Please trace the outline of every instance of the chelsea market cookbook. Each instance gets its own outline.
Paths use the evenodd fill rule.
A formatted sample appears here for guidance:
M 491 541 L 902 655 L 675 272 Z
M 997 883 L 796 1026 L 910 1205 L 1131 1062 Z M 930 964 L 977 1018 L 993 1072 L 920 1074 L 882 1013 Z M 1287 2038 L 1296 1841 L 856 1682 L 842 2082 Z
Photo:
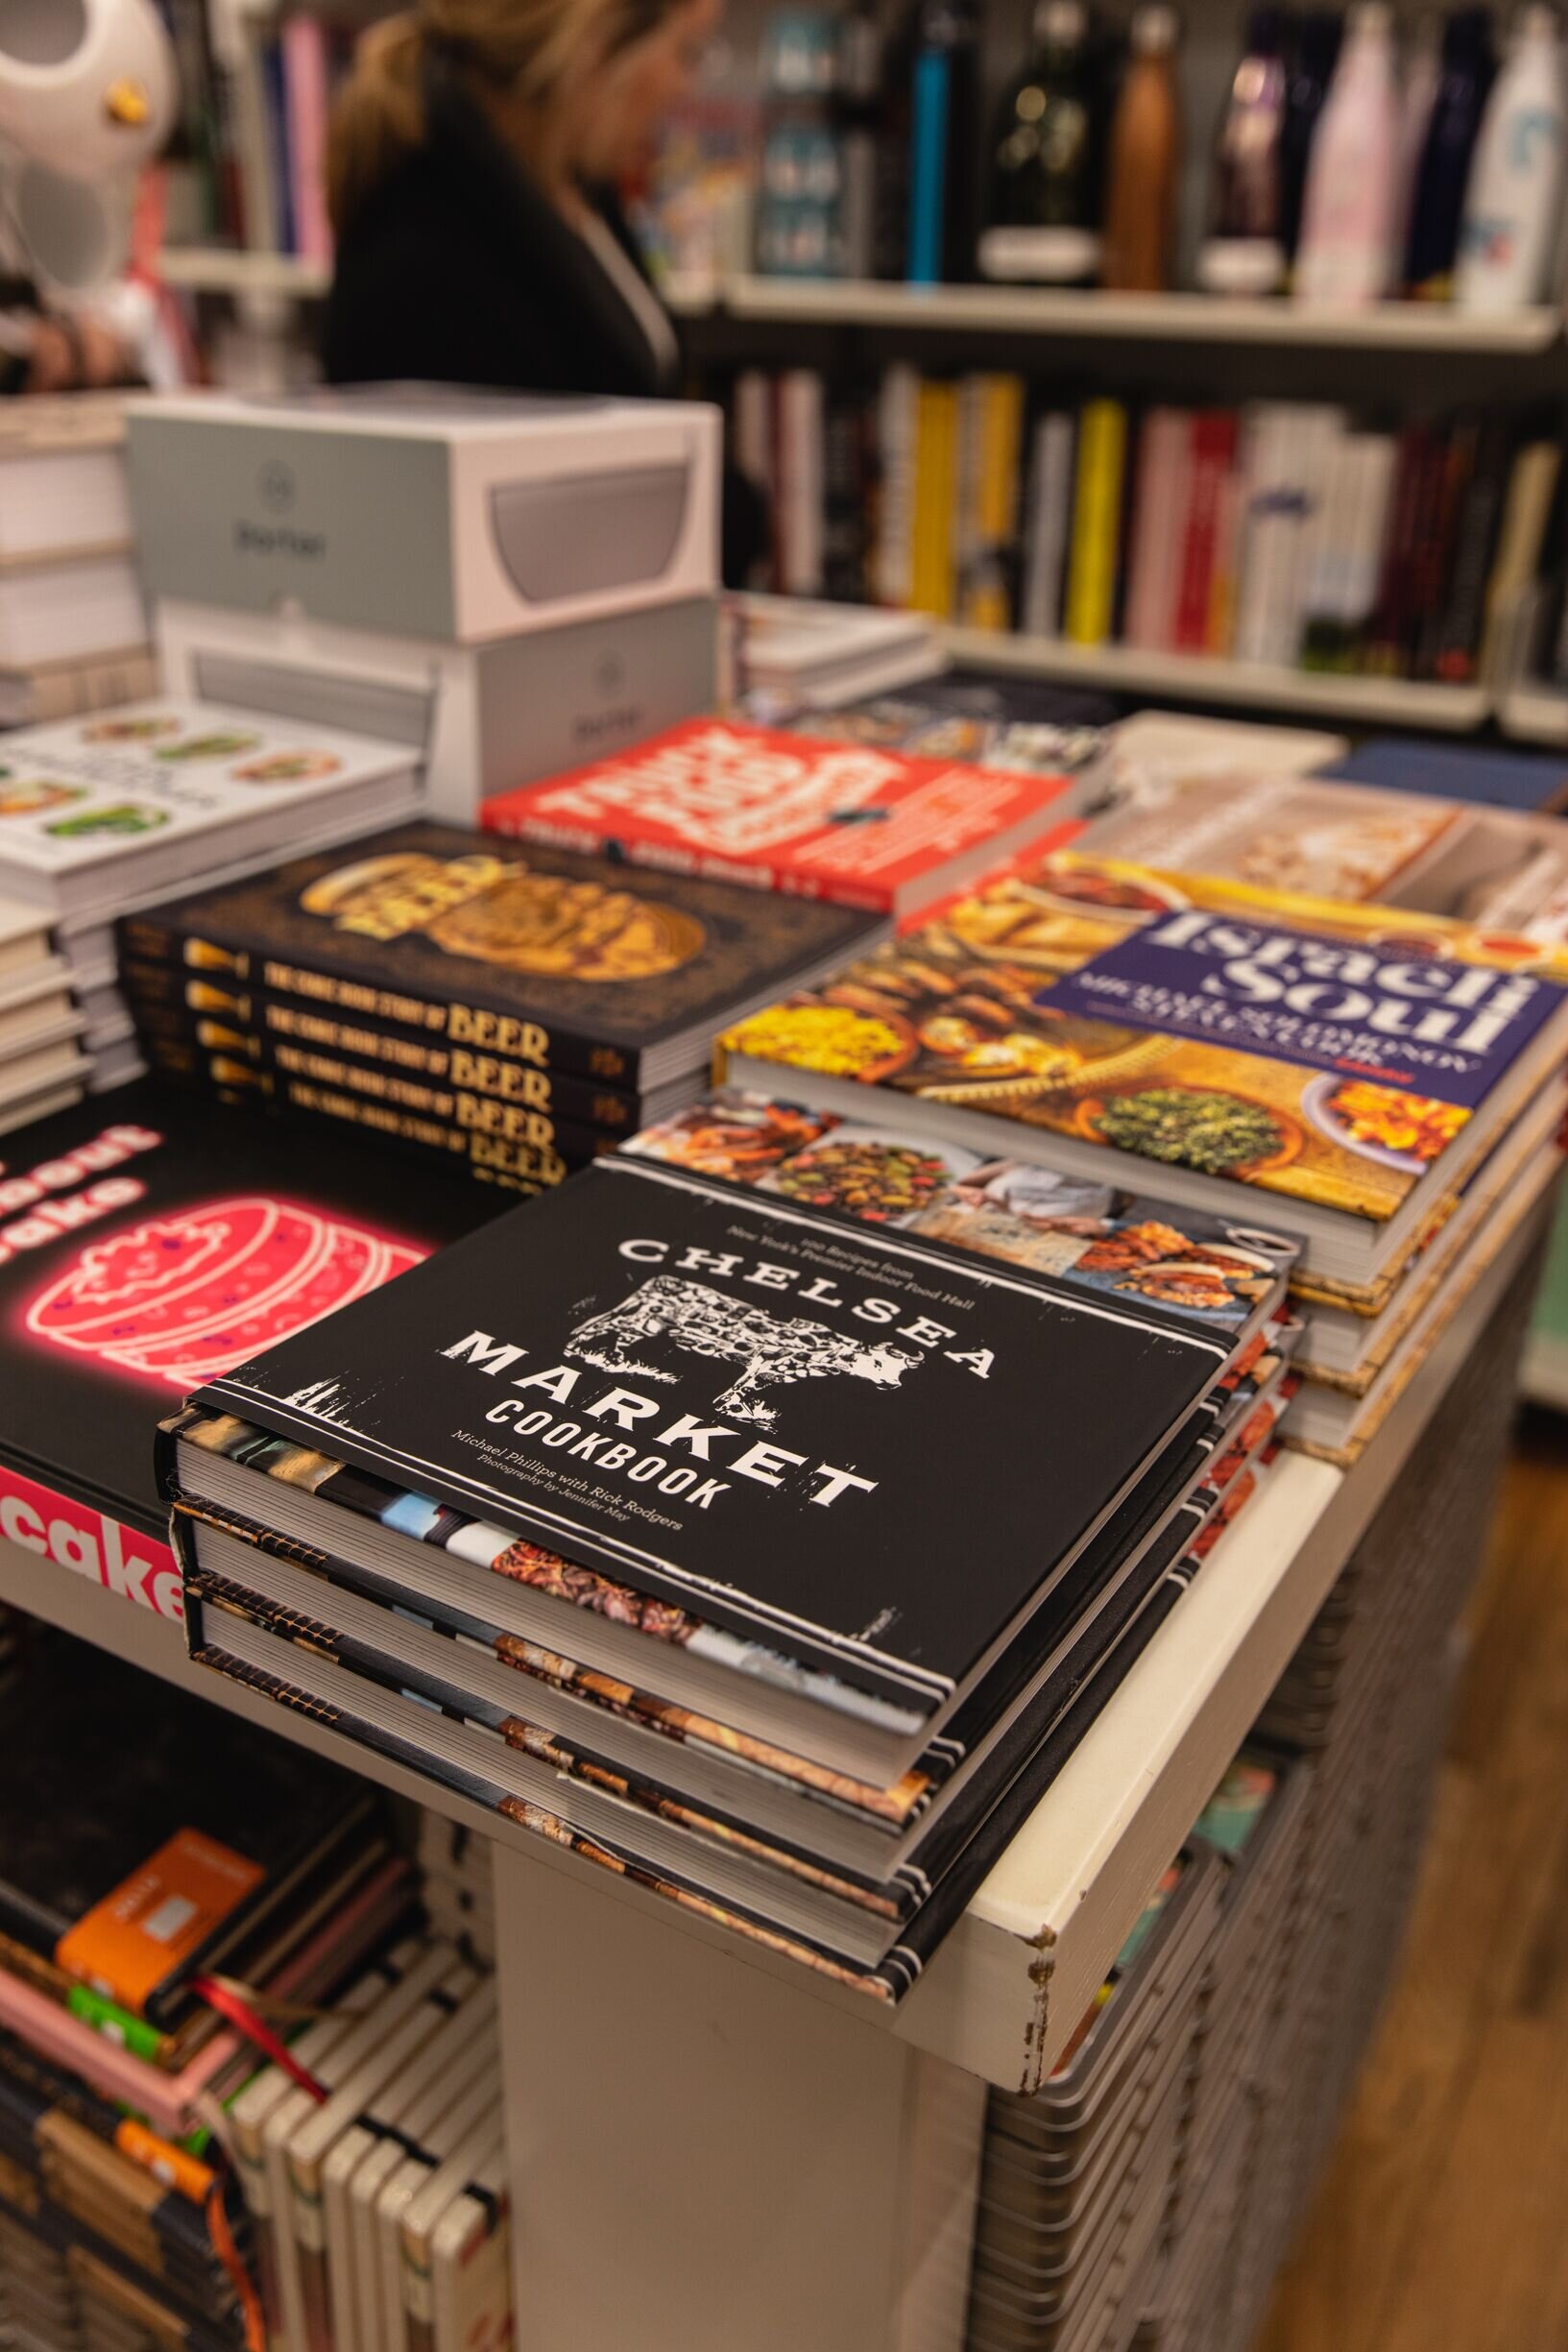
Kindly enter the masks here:
M 283 1703 L 299 1704 L 310 1681 L 340 1729 L 502 1809 L 543 1807 L 639 1864 L 661 1859 L 691 1891 L 744 1909 L 763 1931 L 809 1936 L 819 1956 L 865 1968 L 880 1961 L 930 1898 L 976 1860 L 981 1833 L 1026 1801 L 1059 1728 L 1207 1538 L 1251 1491 L 1254 1460 L 1274 1435 L 1286 1396 L 1289 1332 L 1277 1316 L 1291 1251 L 1197 1219 L 1183 1233 L 1148 1202 L 908 1145 L 758 1098 L 719 1096 L 647 1130 L 630 1147 L 638 1155 L 909 1232 L 961 1192 L 982 1228 L 986 1255 L 1049 1270 L 1091 1303 L 1136 1296 L 1232 1345 L 1227 1367 L 1147 1474 L 947 1720 L 917 1762 L 885 1786 L 856 1780 L 658 1694 L 672 1660 L 713 1656 L 714 1632 L 506 1534 L 230 1417 L 189 1416 L 178 1434 L 199 1499 L 179 1502 L 174 1515 L 195 1655 L 223 1670 L 254 1669 Z M 580 1641 L 600 1606 L 632 1626 L 649 1688 L 581 1662 Z M 518 1583 L 538 1583 L 580 1611 L 550 1649 L 517 1631 Z M 728 1695 L 754 1694 L 779 1661 L 755 1654 Z M 338 1557 L 326 1550 L 328 1503 L 337 1514 Z M 306 1527 L 299 1512 L 302 1487 L 315 1512 Z
M 1372 1284 L 1399 1264 L 1500 1135 L 1530 1106 L 1568 1054 L 1568 960 L 1549 946 L 1422 912 L 1323 901 L 1204 877 L 1176 876 L 1063 850 L 946 909 L 939 919 L 835 977 L 733 1026 L 721 1042 L 729 1079 L 856 1120 L 897 1096 L 897 1118 L 929 1138 L 1109 1182 L 1130 1158 L 1147 1163 L 1147 1185 L 1177 1206 L 1236 1214 L 1246 1196 L 1303 1243 L 1302 1273 L 1348 1286 Z
M 979 1259 L 916 1234 L 856 1225 L 806 1202 L 745 1190 L 665 1161 L 620 1153 L 403 1277 L 398 1295 L 363 1297 L 310 1339 L 285 1343 L 198 1391 L 193 1402 L 470 1517 L 488 1565 L 497 1526 L 641 1597 L 652 1638 L 545 1590 L 518 1592 L 534 1610 L 531 1637 L 688 1704 L 885 1784 L 914 1761 L 1191 1420 L 1236 1355 L 1238 1339 L 1143 1298 L 1088 1295 L 1025 1268 Z M 308 1471 L 294 1491 L 180 1438 L 178 1423 L 163 1465 L 171 1492 L 276 1527 L 339 1557 L 365 1557 L 377 1529 L 308 1491 Z

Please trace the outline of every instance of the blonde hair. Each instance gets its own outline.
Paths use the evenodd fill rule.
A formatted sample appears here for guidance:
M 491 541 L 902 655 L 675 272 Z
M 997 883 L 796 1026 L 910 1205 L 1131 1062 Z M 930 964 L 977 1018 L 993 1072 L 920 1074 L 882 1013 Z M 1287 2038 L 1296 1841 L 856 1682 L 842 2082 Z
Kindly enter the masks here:
M 425 138 L 425 68 L 433 54 L 446 58 L 471 81 L 544 108 L 656 26 L 678 0 L 416 0 L 416 6 L 370 27 L 357 45 L 354 67 L 334 107 L 326 157 L 327 202 L 334 228 L 339 230 L 400 160 Z

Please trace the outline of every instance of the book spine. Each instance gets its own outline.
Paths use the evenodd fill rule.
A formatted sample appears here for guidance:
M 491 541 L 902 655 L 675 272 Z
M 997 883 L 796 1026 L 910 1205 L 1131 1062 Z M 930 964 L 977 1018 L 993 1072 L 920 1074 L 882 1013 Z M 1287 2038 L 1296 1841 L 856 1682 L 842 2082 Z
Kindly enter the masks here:
M 764 498 L 770 542 L 754 565 L 757 585 L 775 581 L 778 560 L 778 483 L 776 479 L 771 426 L 772 387 L 768 376 L 758 368 L 742 370 L 736 379 L 734 398 L 735 456 L 737 467 L 752 482 Z
M 317 1066 L 316 1057 L 306 1057 L 307 1071 L 264 1073 L 248 1061 L 158 1038 L 145 1042 L 149 1068 L 164 1080 L 212 1096 L 227 1108 L 295 1113 L 351 1128 L 455 1170 L 527 1195 L 553 1188 L 593 1155 L 593 1148 L 573 1141 L 570 1159 L 561 1149 L 518 1141 L 497 1128 L 465 1128 L 356 1090 L 347 1072 L 337 1065 Z
M 976 626 L 1001 631 L 1008 629 L 1013 621 L 1025 385 L 1017 375 L 994 375 L 985 379 L 978 492 L 980 547 L 977 559 L 977 576 L 969 616 Z
M 284 19 L 281 34 L 281 56 L 295 249 L 302 258 L 325 263 L 331 259 L 332 240 L 326 204 L 326 156 L 329 104 L 326 31 L 318 17 L 294 13 Z
M 277 1042 L 309 1048 L 411 1079 L 519 1105 L 553 1121 L 601 1131 L 611 1137 L 630 1135 L 648 1122 L 642 1098 L 568 1074 L 538 1067 L 515 1056 L 446 1042 L 399 1023 L 336 1017 L 251 986 L 218 987 L 175 966 L 126 958 L 119 979 L 139 1031 L 191 1039 L 204 1020 L 255 1038 L 268 1060 Z
M 1427 428 L 1418 423 L 1408 425 L 1400 434 L 1395 476 L 1377 598 L 1369 630 L 1364 667 L 1375 675 L 1397 675 L 1402 671 L 1411 593 L 1411 571 L 1420 519 L 1419 504 L 1425 470 Z
M 778 396 L 781 493 L 780 562 L 781 583 L 785 594 L 820 596 L 823 583 L 823 378 L 813 369 L 786 370 L 779 379 Z
M 1231 412 L 1216 411 L 1200 413 L 1192 424 L 1192 478 L 1175 610 L 1174 643 L 1179 651 L 1201 654 L 1209 650 L 1211 606 L 1214 594 L 1225 486 L 1235 449 L 1236 419 Z
M 875 568 L 877 595 L 881 602 L 900 609 L 910 605 L 913 597 L 916 473 L 920 380 L 913 368 L 901 363 L 884 371 L 878 400 L 879 489 Z
M 1382 569 L 1393 517 L 1398 443 L 1392 434 L 1361 435 L 1351 553 L 1342 616 L 1346 638 L 1345 658 L 1351 668 L 1364 668 L 1370 636 L 1374 624 Z
M 1067 412 L 1054 412 L 1039 418 L 1034 430 L 1023 624 L 1025 634 L 1052 638 L 1060 633 L 1069 525 L 1073 499 L 1074 419 Z
M 264 36 L 261 45 L 262 80 L 277 251 L 290 255 L 298 253 L 297 227 L 293 205 L 294 167 L 290 152 L 290 132 L 281 43 L 275 34 Z
M 953 477 L 951 535 L 953 586 L 953 616 L 961 621 L 967 619 L 974 572 L 982 544 L 979 510 L 979 486 L 985 401 L 985 378 L 973 373 L 960 378 L 956 387 Z
M 263 988 L 268 995 L 378 1021 L 392 1021 L 446 1042 L 505 1054 L 542 1070 L 561 1070 L 637 1092 L 638 1056 L 583 1031 L 552 1030 L 545 1024 L 491 1005 L 374 987 L 331 969 L 326 962 L 300 963 L 255 952 L 232 940 L 214 939 L 189 932 L 151 911 L 116 920 L 118 956 L 174 964 L 225 986 L 226 979 Z
M 1443 459 L 1438 495 L 1431 511 L 1430 534 L 1425 548 L 1411 672 L 1416 678 L 1431 679 L 1436 677 L 1448 587 L 1453 571 L 1460 520 L 1479 456 L 1480 426 L 1474 418 L 1459 419 L 1449 430 Z
M 1245 415 L 1235 421 L 1232 460 L 1222 480 L 1217 519 L 1215 557 L 1206 631 L 1206 649 L 1216 657 L 1228 657 L 1234 646 L 1243 524 L 1260 459 L 1257 419 Z
M 1517 453 L 1509 477 L 1497 550 L 1486 593 L 1481 668 L 1484 675 L 1496 679 L 1503 671 L 1507 642 L 1516 604 L 1536 581 L 1560 467 L 1560 454 L 1555 443 L 1539 440 Z
M 1115 596 L 1127 419 L 1123 404 L 1108 399 L 1088 401 L 1081 420 L 1072 546 L 1066 601 L 1066 636 L 1073 642 L 1089 647 L 1104 643 L 1109 634 Z
M 1183 423 L 1175 410 L 1154 407 L 1146 415 L 1140 432 L 1135 465 L 1136 482 L 1131 527 L 1128 536 L 1127 587 L 1123 638 L 1128 645 L 1150 651 L 1160 646 L 1163 557 L 1169 531 L 1167 500 L 1172 438 Z
M 276 1097 L 288 1078 L 344 1089 L 368 1102 L 473 1136 L 490 1135 L 544 1155 L 557 1154 L 579 1166 L 617 1139 L 603 1130 L 551 1115 L 518 1100 L 471 1090 L 448 1080 L 434 1081 L 387 1067 L 377 1058 L 345 1051 L 324 1051 L 319 1044 L 279 1034 L 176 1013 L 159 1017 L 144 1016 L 139 1033 L 146 1054 L 173 1076 L 208 1074 L 216 1085 Z
M 860 394 L 833 395 L 831 391 L 824 424 L 823 551 L 823 593 L 835 601 L 862 603 L 870 592 L 871 547 L 867 523 L 873 506 L 867 405 Z
M 953 529 L 957 461 L 958 391 L 953 383 L 923 379 L 919 387 L 916 434 L 912 567 L 909 601 L 914 609 L 943 619 L 952 615 L 953 587 Z
M 1508 433 L 1505 424 L 1493 420 L 1482 431 L 1474 469 L 1459 514 L 1450 578 L 1435 660 L 1435 674 L 1443 683 L 1471 684 L 1478 672 L 1488 579 L 1499 533 L 1508 462 Z

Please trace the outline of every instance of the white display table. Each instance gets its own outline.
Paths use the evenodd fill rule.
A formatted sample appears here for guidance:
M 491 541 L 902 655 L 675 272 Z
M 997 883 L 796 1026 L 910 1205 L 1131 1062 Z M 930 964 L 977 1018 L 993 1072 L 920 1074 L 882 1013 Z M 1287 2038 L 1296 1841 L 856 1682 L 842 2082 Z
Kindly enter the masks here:
M 518 2352 L 954 2352 L 961 2342 L 976 2176 L 986 2085 L 1028 2090 L 1048 2072 L 1139 1913 L 1543 1228 L 1550 1202 L 1500 1252 L 1352 1474 L 1287 1456 L 1140 1658 L 902 2007 L 892 2014 L 599 1873 L 463 1800 L 188 1663 L 180 1627 L 15 1542 L 0 1542 L 0 1595 L 480 1831 L 494 1841 L 504 2073 L 512 2170 Z

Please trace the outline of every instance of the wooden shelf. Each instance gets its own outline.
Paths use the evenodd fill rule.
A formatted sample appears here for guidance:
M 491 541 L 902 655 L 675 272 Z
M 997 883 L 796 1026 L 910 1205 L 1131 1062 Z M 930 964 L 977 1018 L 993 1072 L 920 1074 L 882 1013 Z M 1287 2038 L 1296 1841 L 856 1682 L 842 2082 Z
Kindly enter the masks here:
M 319 299 L 326 292 L 331 280 L 331 265 L 289 255 L 242 251 L 219 247 L 193 246 L 166 248 L 158 257 L 158 271 L 165 284 L 183 291 L 228 294 L 233 296 L 271 296 L 303 300 Z
M 1568 747 L 1568 693 L 1557 691 L 1540 684 L 1514 689 L 1501 695 L 1498 707 L 1499 720 L 1505 734 L 1514 740 L 1551 747 Z
M 1061 641 L 943 625 L 937 636 L 954 659 L 977 667 L 1132 694 L 1162 696 L 1347 720 L 1459 733 L 1481 726 L 1489 713 L 1486 690 L 1315 672 L 1197 656 L 1167 654 L 1120 645 L 1087 647 Z
M 1547 305 L 1497 316 L 1463 314 L 1434 304 L 1391 303 L 1362 311 L 1315 311 L 1284 300 L 1230 301 L 1196 293 L 1136 295 L 970 284 L 917 287 L 879 280 L 812 280 L 741 276 L 712 288 L 678 290 L 675 306 L 690 317 L 720 309 L 736 319 L 945 331 L 1000 332 L 1107 340 L 1266 345 L 1460 354 L 1524 355 L 1546 352 L 1564 338 L 1563 313 Z

